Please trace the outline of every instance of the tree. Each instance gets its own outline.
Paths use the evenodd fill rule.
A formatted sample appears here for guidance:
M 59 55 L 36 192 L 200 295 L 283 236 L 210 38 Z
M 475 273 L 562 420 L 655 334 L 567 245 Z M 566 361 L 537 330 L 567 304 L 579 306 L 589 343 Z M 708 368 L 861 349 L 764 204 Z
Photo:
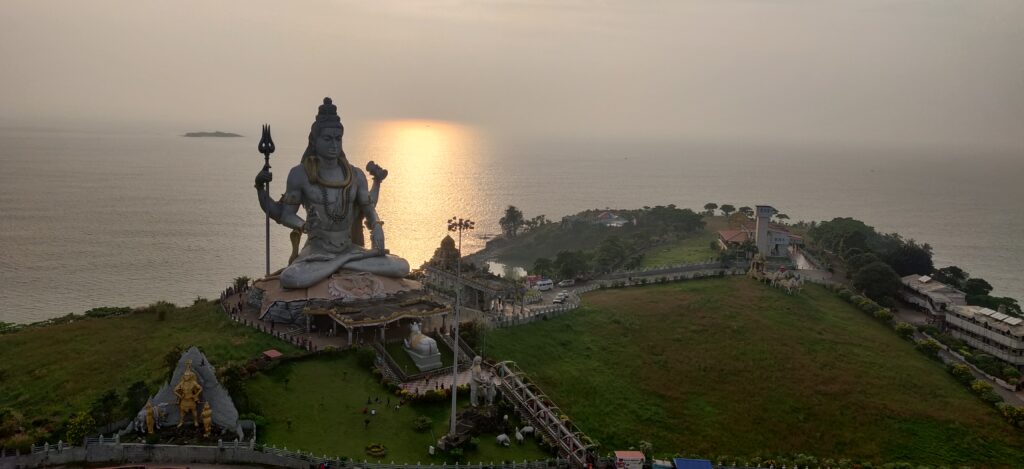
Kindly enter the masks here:
M 613 235 L 605 239 L 599 246 L 594 260 L 596 269 L 600 271 L 607 272 L 611 271 L 625 260 L 628 255 L 629 249 L 625 242 L 617 236 Z
M 965 283 L 969 277 L 968 273 L 957 266 L 954 265 L 938 269 L 930 276 L 936 281 L 958 288 L 963 288 Z
M 880 261 L 880 259 L 874 254 L 869 252 L 855 255 L 846 260 L 848 272 L 852 275 L 862 268 L 872 263 Z
M 719 208 L 723 213 L 727 218 L 731 213 L 732 213 L 736 211 L 736 209 L 733 205 L 729 204 L 724 204 L 719 207 Z
M 95 422 L 101 422 L 104 424 L 108 424 L 114 421 L 116 415 L 116 411 L 123 405 L 120 397 L 115 390 L 112 389 L 105 392 L 91 404 L 90 411 L 90 415 Z
M 525 225 L 523 212 L 514 206 L 510 205 L 505 211 L 505 215 L 499 220 L 499 224 L 503 232 L 507 237 L 512 238 L 516 237 L 521 227 Z
M 710 202 L 704 205 L 705 212 L 706 211 L 709 215 L 713 215 L 715 210 L 719 208 L 718 207 L 717 203 Z
M 913 239 L 903 241 L 896 236 L 886 236 L 891 239 L 894 238 L 900 242 L 895 248 L 887 252 L 881 256 L 900 276 L 904 276 L 913 274 L 922 275 L 926 275 L 934 272 L 934 265 L 932 259 L 932 249 L 930 245 L 926 243 L 918 245 Z
M 549 258 L 542 257 L 535 259 L 533 267 L 533 274 L 538 275 L 546 278 L 550 277 L 554 274 L 555 270 L 554 262 Z
M 233 285 L 236 290 L 239 290 L 243 288 L 248 285 L 251 280 L 248 276 L 241 276 L 237 277 L 233 280 Z
M 86 412 L 78 412 L 70 418 L 67 426 L 66 435 L 68 443 L 74 445 L 83 443 L 85 437 L 89 435 L 94 429 L 96 424 L 92 417 Z
M 968 295 L 989 295 L 993 289 L 993 286 L 983 279 L 979 278 L 969 278 L 963 284 L 964 292 Z
M 150 395 L 148 388 L 144 381 L 138 381 L 129 386 L 126 392 L 124 402 L 123 415 L 133 416 L 141 409 L 142 409 L 148 400 Z
M 738 209 L 738 213 L 739 212 L 749 217 L 753 217 L 754 211 L 751 207 L 747 206 L 743 206 Z
M 781 213 L 776 213 L 774 217 L 780 220 L 789 220 L 790 218 L 787 214 Z
M 863 292 L 869 298 L 880 303 L 885 303 L 889 302 L 891 297 L 897 293 L 901 285 L 900 277 L 897 274 L 888 264 L 880 261 L 876 261 L 861 268 L 853 277 L 853 283 L 854 287 Z
M 589 271 L 589 260 L 586 254 L 581 251 L 561 251 L 556 256 L 554 263 L 555 267 L 560 278 L 567 279 L 575 278 L 576 276 Z

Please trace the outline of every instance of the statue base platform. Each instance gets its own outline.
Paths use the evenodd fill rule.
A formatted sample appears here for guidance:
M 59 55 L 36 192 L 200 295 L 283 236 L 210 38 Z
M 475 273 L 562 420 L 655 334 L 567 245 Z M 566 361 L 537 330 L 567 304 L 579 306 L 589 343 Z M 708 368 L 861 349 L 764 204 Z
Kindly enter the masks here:
M 331 276 L 306 289 L 286 289 L 280 286 L 278 277 L 273 275 L 256 281 L 248 299 L 249 304 L 259 308 L 259 319 L 279 324 L 306 325 L 310 316 L 327 316 L 339 325 L 348 329 L 352 327 L 385 324 L 407 317 L 424 318 L 450 312 L 450 308 L 427 293 L 420 282 L 403 278 L 382 277 L 371 273 L 340 270 Z
M 442 367 L 442 358 L 440 353 L 429 355 L 423 355 L 412 350 L 406 347 L 402 347 L 410 357 L 420 372 L 428 371 Z

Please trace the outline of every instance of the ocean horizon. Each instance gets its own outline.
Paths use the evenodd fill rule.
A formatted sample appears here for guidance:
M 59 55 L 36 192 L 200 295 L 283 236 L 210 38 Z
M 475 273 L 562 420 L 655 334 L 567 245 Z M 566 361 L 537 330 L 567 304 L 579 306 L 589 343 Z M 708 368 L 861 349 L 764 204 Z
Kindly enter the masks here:
M 430 257 L 446 233 L 446 220 L 454 215 L 474 219 L 478 228 L 465 242 L 466 252 L 476 251 L 500 231 L 497 223 L 507 205 L 518 206 L 528 218 L 542 214 L 553 220 L 587 209 L 626 208 L 671 204 L 700 211 L 705 203 L 774 206 L 797 222 L 854 216 L 882 232 L 894 232 L 932 245 L 936 267 L 957 265 L 995 285 L 993 295 L 1024 298 L 1024 288 L 1016 271 L 1024 262 L 1024 248 L 1019 237 L 1024 225 L 1018 201 L 1024 200 L 1024 159 L 1012 151 L 869 149 L 819 145 L 715 144 L 682 141 L 584 141 L 530 140 L 495 137 L 463 124 L 438 121 L 380 121 L 346 133 L 345 150 L 351 163 L 362 168 L 372 159 L 391 172 L 383 184 L 378 209 L 384 222 L 388 248 L 417 267 Z M 186 305 L 198 297 L 213 298 L 237 276 L 260 277 L 264 268 L 264 217 L 257 202 L 252 180 L 263 164 L 253 135 L 236 138 L 182 138 L 185 131 L 63 131 L 0 127 L 0 211 L 5 219 L 0 229 L 0 321 L 24 324 L 103 306 L 140 306 L 163 300 Z M 270 192 L 280 194 L 288 168 L 296 164 L 305 144 L 305 132 L 287 130 L 274 133 L 278 151 L 270 158 L 275 176 Z M 289 252 L 288 229 L 272 223 L 272 271 L 284 266 Z

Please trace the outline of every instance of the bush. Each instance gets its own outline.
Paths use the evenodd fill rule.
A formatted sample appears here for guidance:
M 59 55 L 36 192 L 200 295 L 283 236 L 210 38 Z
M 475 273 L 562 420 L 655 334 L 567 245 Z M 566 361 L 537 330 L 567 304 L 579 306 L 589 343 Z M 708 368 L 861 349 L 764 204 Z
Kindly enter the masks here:
M 72 445 L 82 444 L 84 438 L 90 434 L 94 430 L 96 423 L 90 414 L 86 412 L 79 412 L 70 418 L 67 426 L 66 439 Z
M 887 309 L 883 308 L 879 308 L 874 311 L 873 316 L 877 319 L 881 320 L 884 322 L 890 322 L 893 318 L 892 313 Z
M 963 364 L 958 363 L 952 365 L 948 367 L 948 371 L 953 375 L 956 380 L 966 385 L 971 383 L 974 379 L 974 377 L 969 367 Z
M 376 362 L 377 354 L 372 348 L 366 347 L 358 347 L 356 350 L 356 358 L 359 365 L 367 369 L 372 369 Z
M 995 405 L 1003 416 L 1010 424 L 1020 428 L 1024 428 L 1024 408 L 1018 407 L 1002 402 Z
M 905 322 L 900 322 L 895 325 L 894 330 L 901 338 L 905 339 L 909 339 L 912 337 L 915 330 L 914 326 L 911 325 Z
M 941 350 L 941 345 L 936 341 L 932 339 L 925 339 L 917 342 L 917 348 L 923 353 L 931 358 L 938 358 L 939 351 Z
M 417 432 L 423 433 L 431 429 L 433 422 L 429 417 L 424 416 L 420 416 L 413 420 L 413 429 Z
M 970 384 L 971 391 L 986 401 L 994 404 L 1002 401 L 1002 398 L 994 391 L 992 386 L 986 382 L 981 380 L 975 380 Z
M 844 288 L 844 289 L 839 290 L 837 294 L 839 297 L 845 301 L 850 301 L 850 300 L 853 295 L 853 293 L 849 290 Z

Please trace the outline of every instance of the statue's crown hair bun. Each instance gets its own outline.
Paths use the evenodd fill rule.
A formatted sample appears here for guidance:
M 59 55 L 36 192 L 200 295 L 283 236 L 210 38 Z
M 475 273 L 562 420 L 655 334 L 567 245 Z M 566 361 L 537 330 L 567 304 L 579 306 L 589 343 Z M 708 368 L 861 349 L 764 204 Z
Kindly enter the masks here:
M 323 100 L 323 104 L 319 106 L 316 121 L 321 122 L 335 122 L 340 123 L 340 118 L 337 113 L 337 106 L 334 105 L 331 98 L 325 97 Z

